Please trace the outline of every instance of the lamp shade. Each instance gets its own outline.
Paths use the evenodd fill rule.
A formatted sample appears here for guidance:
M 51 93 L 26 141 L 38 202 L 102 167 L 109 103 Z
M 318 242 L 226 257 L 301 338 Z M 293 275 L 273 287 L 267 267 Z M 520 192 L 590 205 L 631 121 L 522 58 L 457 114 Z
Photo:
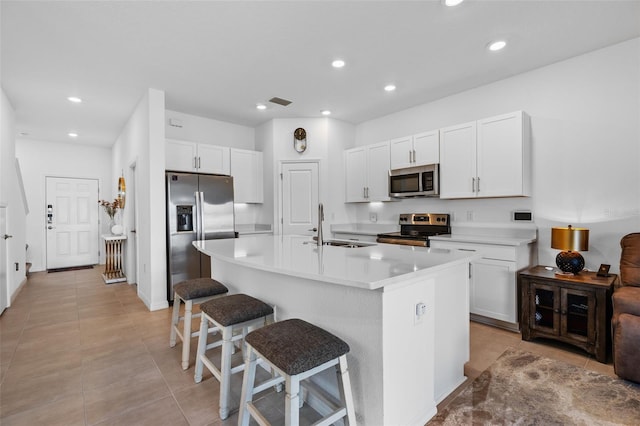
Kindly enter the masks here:
M 575 228 L 570 225 L 567 227 L 556 227 L 552 228 L 551 239 L 551 247 L 558 250 L 575 251 L 588 251 L 589 234 L 589 230 L 585 228 Z

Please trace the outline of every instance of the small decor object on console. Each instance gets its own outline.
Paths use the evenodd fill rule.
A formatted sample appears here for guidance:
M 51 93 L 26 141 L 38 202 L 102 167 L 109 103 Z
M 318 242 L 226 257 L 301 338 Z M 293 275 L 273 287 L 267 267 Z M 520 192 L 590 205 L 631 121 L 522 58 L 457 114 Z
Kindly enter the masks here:
M 588 251 L 589 230 L 585 228 L 575 228 L 570 225 L 566 228 L 560 227 L 553 227 L 551 233 L 551 248 L 562 250 L 556 257 L 556 263 L 558 267 L 564 273 L 558 275 L 572 275 L 577 274 L 584 269 L 584 259 L 578 251 Z
M 116 198 L 113 202 L 109 202 L 104 200 L 98 200 L 99 204 L 103 207 L 105 212 L 110 218 L 110 223 L 109 227 L 113 235 L 120 235 L 123 231 L 122 226 L 115 223 L 115 217 L 119 209 L 123 208 L 122 201 L 120 198 Z

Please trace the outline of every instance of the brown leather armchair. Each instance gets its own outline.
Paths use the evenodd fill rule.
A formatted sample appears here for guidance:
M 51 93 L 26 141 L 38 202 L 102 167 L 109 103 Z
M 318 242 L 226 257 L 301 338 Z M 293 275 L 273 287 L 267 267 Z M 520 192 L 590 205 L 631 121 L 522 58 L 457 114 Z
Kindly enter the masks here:
M 640 383 L 640 233 L 633 233 L 625 236 L 621 239 L 620 282 L 615 288 L 612 298 L 613 310 L 612 323 L 613 345 L 613 357 L 615 373 L 621 378 Z

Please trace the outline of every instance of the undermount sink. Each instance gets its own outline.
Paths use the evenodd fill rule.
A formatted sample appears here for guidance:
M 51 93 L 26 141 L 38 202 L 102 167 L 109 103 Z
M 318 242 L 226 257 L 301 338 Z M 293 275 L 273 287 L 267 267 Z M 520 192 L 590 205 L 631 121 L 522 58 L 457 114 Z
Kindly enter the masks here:
M 377 245 L 374 243 L 364 243 L 352 241 L 332 240 L 325 240 L 323 243 L 324 245 L 337 246 L 337 247 L 352 248 L 366 247 L 374 245 Z

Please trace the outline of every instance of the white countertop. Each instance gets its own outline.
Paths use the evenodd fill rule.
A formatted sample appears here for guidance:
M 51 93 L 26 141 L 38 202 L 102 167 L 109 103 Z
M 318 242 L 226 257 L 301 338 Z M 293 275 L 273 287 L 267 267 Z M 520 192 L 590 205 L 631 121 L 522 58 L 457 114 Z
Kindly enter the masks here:
M 330 246 L 317 247 L 314 243 L 304 244 L 312 240 L 310 236 L 252 235 L 243 238 L 200 241 L 192 243 L 198 250 L 214 258 L 255 269 L 364 289 L 380 289 L 388 285 L 427 275 L 458 263 L 466 263 L 475 258 L 474 254 L 439 249 L 386 244 L 372 244 L 365 247 L 349 248 Z
M 452 225 L 452 233 L 449 235 L 442 235 L 430 237 L 430 240 L 455 242 L 513 246 L 517 246 L 526 245 L 535 242 L 537 238 L 537 227 L 532 223 L 514 224 L 516 223 L 468 223 L 464 224 L 456 224 Z
M 235 229 L 240 235 L 261 234 L 268 234 L 273 232 L 272 226 L 269 224 L 236 224 Z

